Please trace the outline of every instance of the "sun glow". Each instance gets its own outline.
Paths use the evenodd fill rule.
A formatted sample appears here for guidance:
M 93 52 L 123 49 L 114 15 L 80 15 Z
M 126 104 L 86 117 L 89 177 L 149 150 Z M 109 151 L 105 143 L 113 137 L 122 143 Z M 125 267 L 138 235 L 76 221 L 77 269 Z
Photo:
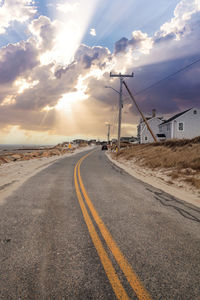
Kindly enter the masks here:
M 81 101 L 88 99 L 89 95 L 86 94 L 87 85 L 84 85 L 84 78 L 81 76 L 79 76 L 78 82 L 75 88 L 77 89 L 77 91 L 64 94 L 55 107 L 56 109 L 60 111 L 65 110 L 63 111 L 71 112 L 72 110 L 73 105 Z
M 73 92 L 64 94 L 55 107 L 57 110 L 62 111 L 71 112 L 72 110 L 72 106 L 80 101 L 82 101 L 88 98 L 87 94 L 86 96 L 82 91 L 76 91 L 78 92 Z
M 46 145 L 52 144 L 56 144 L 62 141 L 66 140 L 66 136 L 63 136 L 58 133 L 54 132 L 53 130 L 45 131 L 41 131 L 37 132 L 37 131 L 26 130 L 22 129 L 19 125 L 15 126 L 10 125 L 6 127 L 1 132 L 1 143 L 4 144 L 40 144 L 38 145 L 44 144 L 42 145 L 48 144 Z
M 71 92 L 63 94 L 61 98 L 59 99 L 57 104 L 56 105 L 51 107 L 49 106 L 48 105 L 43 108 L 42 111 L 49 111 L 55 109 L 58 111 L 62 112 L 62 111 L 70 113 L 72 112 L 73 105 L 77 104 L 80 102 L 85 100 L 89 98 L 89 96 L 86 92 L 87 88 L 87 85 L 84 84 L 84 78 L 80 75 L 78 79 L 78 82 L 76 86 L 75 85 L 76 90 L 75 92 Z
M 20 94 L 23 93 L 24 90 L 32 88 L 40 82 L 38 80 L 32 81 L 34 82 L 28 81 L 27 80 L 23 78 L 15 81 L 15 84 L 18 88 L 18 92 L 16 93 Z
M 43 54 L 40 58 L 42 64 L 47 64 L 53 61 L 63 64 L 67 64 L 71 63 L 74 58 L 74 55 L 79 46 L 84 35 L 87 30 L 92 16 L 97 5 L 100 0 L 90 0 L 80 1 L 58 1 L 56 5 L 56 10 L 54 13 L 54 24 L 57 30 L 54 46 L 52 50 L 47 52 Z
M 11 105 L 16 103 L 16 101 L 13 95 L 8 95 L 8 96 L 4 98 L 4 99 L 0 105 L 0 106 L 4 106 Z

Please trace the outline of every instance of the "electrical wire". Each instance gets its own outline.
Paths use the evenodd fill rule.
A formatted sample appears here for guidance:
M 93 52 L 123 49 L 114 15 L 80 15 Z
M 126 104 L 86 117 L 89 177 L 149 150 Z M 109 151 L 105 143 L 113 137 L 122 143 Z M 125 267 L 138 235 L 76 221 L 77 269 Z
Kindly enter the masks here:
M 152 84 L 136 93 L 135 96 L 139 95 L 148 90 L 159 84 L 164 81 L 169 79 L 170 78 L 183 71 L 184 71 L 189 68 L 195 64 L 200 62 L 200 57 L 199 59 L 189 64 L 175 72 L 160 80 Z

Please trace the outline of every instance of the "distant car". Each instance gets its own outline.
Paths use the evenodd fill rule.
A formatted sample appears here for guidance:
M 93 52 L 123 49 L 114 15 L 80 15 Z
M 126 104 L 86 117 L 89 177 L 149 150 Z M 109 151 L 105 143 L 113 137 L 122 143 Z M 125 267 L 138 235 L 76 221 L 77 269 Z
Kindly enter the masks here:
M 102 145 L 102 150 L 108 150 L 108 148 L 106 144 Z

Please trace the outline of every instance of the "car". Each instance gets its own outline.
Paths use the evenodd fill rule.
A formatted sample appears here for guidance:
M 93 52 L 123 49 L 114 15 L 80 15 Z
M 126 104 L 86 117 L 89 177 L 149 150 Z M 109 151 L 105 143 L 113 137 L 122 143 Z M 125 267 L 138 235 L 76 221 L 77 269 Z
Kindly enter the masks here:
M 106 144 L 103 144 L 102 146 L 102 150 L 108 150 L 108 148 Z

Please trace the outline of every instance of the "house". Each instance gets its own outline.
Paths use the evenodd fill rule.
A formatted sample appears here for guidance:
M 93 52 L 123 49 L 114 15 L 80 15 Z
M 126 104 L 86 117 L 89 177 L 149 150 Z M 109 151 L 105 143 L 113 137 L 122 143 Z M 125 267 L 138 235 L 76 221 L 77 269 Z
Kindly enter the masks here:
M 73 140 L 73 144 L 79 144 L 77 145 L 81 144 L 88 143 L 87 140 L 81 139 L 75 139 L 77 140 Z
M 121 142 L 128 143 L 137 143 L 137 138 L 132 136 L 133 137 L 121 137 L 120 140 Z
M 88 141 L 88 145 L 96 145 L 96 139 L 92 139 Z
M 113 144 L 117 144 L 117 139 L 112 139 L 111 142 Z
M 181 139 L 185 138 L 186 139 L 190 139 L 200 135 L 200 109 L 195 108 L 191 108 L 175 115 L 167 120 L 159 124 L 159 134 L 165 135 L 167 140 L 170 139 Z
M 162 122 L 163 124 L 163 117 L 157 117 L 156 115 L 156 111 L 154 108 L 152 111 L 152 115 L 151 117 L 147 117 L 146 119 L 152 131 L 159 141 L 165 139 L 165 137 L 159 131 L 159 126 Z M 146 125 L 142 118 L 141 120 L 140 118 L 140 122 L 137 128 L 137 130 L 138 142 L 141 144 L 146 143 L 150 143 L 154 142 L 153 138 Z

